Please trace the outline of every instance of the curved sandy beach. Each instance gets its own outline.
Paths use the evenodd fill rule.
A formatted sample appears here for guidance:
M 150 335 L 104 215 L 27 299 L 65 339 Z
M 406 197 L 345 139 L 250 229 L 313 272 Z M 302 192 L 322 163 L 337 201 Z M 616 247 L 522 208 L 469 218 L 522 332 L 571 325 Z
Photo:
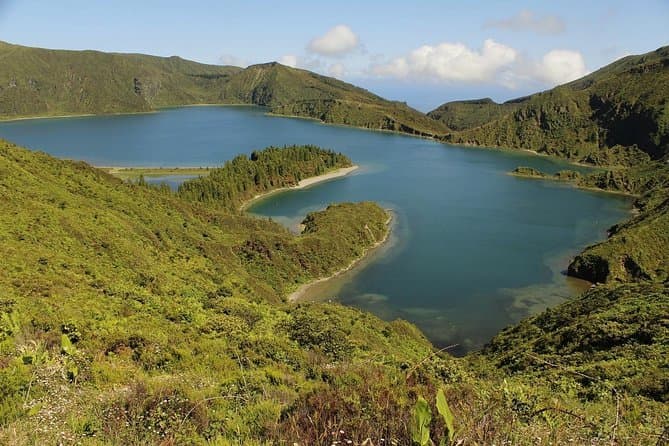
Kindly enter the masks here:
M 318 284 L 332 279 L 352 269 L 362 261 L 370 254 L 389 240 L 392 230 L 391 223 L 393 219 L 393 215 L 391 210 L 385 210 L 388 214 L 388 218 L 385 223 L 386 227 L 386 231 L 383 238 L 364 250 L 362 254 L 345 267 L 328 276 L 316 279 L 301 285 L 294 291 L 285 298 L 289 302 L 294 302 L 298 300 L 312 287 Z
M 244 211 L 256 201 L 271 195 L 287 190 L 293 190 L 302 189 L 318 183 L 345 176 L 359 168 L 358 164 L 353 166 L 337 169 L 318 176 L 310 177 L 302 180 L 295 186 L 279 188 L 259 194 L 244 202 L 240 207 L 240 211 Z

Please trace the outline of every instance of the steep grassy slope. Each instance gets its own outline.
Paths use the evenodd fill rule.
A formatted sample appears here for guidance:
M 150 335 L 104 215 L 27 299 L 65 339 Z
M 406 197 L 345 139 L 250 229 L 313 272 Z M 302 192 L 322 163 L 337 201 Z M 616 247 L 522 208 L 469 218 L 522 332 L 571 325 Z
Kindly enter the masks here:
M 246 69 L 199 64 L 176 57 L 165 58 L 135 54 L 117 54 L 92 51 L 65 51 L 24 47 L 0 42 L 0 117 L 6 118 L 30 116 L 89 113 L 138 112 L 152 110 L 159 107 L 202 103 L 219 104 L 255 104 L 269 107 L 273 113 L 308 117 L 328 122 L 377 129 L 400 131 L 425 136 L 442 135 L 447 130 L 443 125 L 402 103 L 389 101 L 347 83 L 310 72 L 273 63 L 250 66 Z
M 304 70 L 290 68 L 277 63 L 270 63 L 251 66 L 231 79 L 224 88 L 223 97 L 227 100 L 268 106 L 276 114 L 310 117 L 325 122 L 350 125 L 360 127 L 398 131 L 425 136 L 439 135 L 445 133 L 445 127 L 403 103 L 388 101 L 365 90 L 335 79 L 323 76 Z
M 599 70 L 577 81 L 525 98 L 502 116 L 479 127 L 474 127 L 450 134 L 445 140 L 452 142 L 477 145 L 529 149 L 566 158 L 575 161 L 604 165 L 629 165 L 650 160 L 666 159 L 669 149 L 669 47 L 663 47 L 653 52 L 638 56 L 629 56 Z
M 614 287 L 598 286 L 579 297 L 506 329 L 492 340 L 482 354 L 494 360 L 496 365 L 514 374 L 532 374 L 555 379 L 555 387 L 569 386 L 568 381 L 579 380 L 585 385 L 579 392 L 598 392 L 615 390 L 648 397 L 660 401 L 669 402 L 669 289 L 666 284 L 633 284 Z M 569 374 L 563 369 L 551 364 L 558 364 L 569 369 Z

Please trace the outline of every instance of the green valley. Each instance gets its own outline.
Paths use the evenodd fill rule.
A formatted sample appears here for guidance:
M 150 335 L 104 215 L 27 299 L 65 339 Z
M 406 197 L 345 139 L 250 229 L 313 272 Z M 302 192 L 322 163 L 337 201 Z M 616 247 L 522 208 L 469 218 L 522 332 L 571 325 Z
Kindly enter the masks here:
M 183 182 L 176 192 L 130 176 L 128 181 L 79 161 L 62 160 L 0 140 L 0 443 L 11 445 L 52 444 L 112 445 L 429 444 L 427 437 L 439 444 L 668 444 L 669 436 L 669 223 L 669 46 L 641 56 L 628 56 L 583 78 L 535 95 L 500 104 L 487 99 L 447 103 L 427 115 L 338 80 L 272 62 L 243 68 L 199 64 L 175 57 L 39 49 L 0 43 L 0 114 L 3 118 L 154 111 L 158 108 L 192 104 L 253 104 L 267 107 L 270 113 L 311 118 L 330 123 L 395 131 L 464 145 L 524 149 L 598 167 L 587 174 L 564 169 L 552 176 L 532 167 L 519 167 L 511 174 L 635 196 L 636 215 L 610 229 L 607 239 L 586 248 L 570 262 L 567 273 L 594 283 L 587 292 L 502 330 L 481 350 L 458 358 L 433 346 L 415 326 L 403 320 L 386 321 L 360 310 L 330 302 L 290 303 L 285 298 L 301 285 L 331 275 L 359 259 L 389 234 L 388 212 L 372 201 L 333 204 L 307 215 L 297 236 L 275 221 L 254 217 L 239 209 L 255 196 L 298 184 L 301 180 L 352 166 L 356 159 L 312 145 L 271 146 L 206 169 L 164 169 L 172 173 L 207 174 Z M 161 169 L 138 171 L 149 175 Z

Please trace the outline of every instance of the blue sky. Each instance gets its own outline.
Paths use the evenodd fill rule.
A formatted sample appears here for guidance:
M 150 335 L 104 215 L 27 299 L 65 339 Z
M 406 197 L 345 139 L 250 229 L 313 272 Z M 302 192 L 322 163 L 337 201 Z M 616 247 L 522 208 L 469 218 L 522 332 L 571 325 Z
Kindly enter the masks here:
M 313 1 L 146 1 L 61 0 L 57 2 L 29 0 L 0 0 L 0 40 L 31 46 L 145 53 L 167 56 L 176 55 L 206 63 L 227 63 L 243 65 L 274 60 L 341 78 L 393 99 L 403 100 L 420 109 L 427 110 L 448 100 L 490 96 L 497 100 L 505 100 L 550 87 L 582 75 L 627 54 L 638 54 L 669 44 L 669 0 L 605 1 L 429 1 L 395 2 L 391 0 L 319 2 Z

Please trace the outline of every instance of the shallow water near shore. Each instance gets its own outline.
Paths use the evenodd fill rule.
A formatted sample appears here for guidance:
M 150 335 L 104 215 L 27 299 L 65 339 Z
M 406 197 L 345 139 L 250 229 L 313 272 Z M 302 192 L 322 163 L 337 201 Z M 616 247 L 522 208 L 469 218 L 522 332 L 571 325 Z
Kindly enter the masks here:
M 97 165 L 130 166 L 216 166 L 237 155 L 270 145 L 314 144 L 346 153 L 360 168 L 350 175 L 303 189 L 281 192 L 254 203 L 249 211 L 296 228 L 307 212 L 321 209 L 331 202 L 373 200 L 394 211 L 395 219 L 391 240 L 358 266 L 307 293 L 310 299 L 333 299 L 368 310 L 386 319 L 401 317 L 417 324 L 436 345 L 458 344 L 457 354 L 478 348 L 502 328 L 527 315 L 556 304 L 588 286 L 563 275 L 570 258 L 584 246 L 604 238 L 608 227 L 628 216 L 630 199 L 619 196 L 575 189 L 565 184 L 513 177 L 506 173 L 521 164 L 551 173 L 574 166 L 555 160 L 526 153 L 457 147 L 408 136 L 336 126 L 321 125 L 313 121 L 266 116 L 262 107 L 201 107 L 164 110 L 153 114 L 16 121 L 0 123 L 0 137 L 64 158 L 81 159 Z M 169 178 L 173 188 L 180 178 Z

